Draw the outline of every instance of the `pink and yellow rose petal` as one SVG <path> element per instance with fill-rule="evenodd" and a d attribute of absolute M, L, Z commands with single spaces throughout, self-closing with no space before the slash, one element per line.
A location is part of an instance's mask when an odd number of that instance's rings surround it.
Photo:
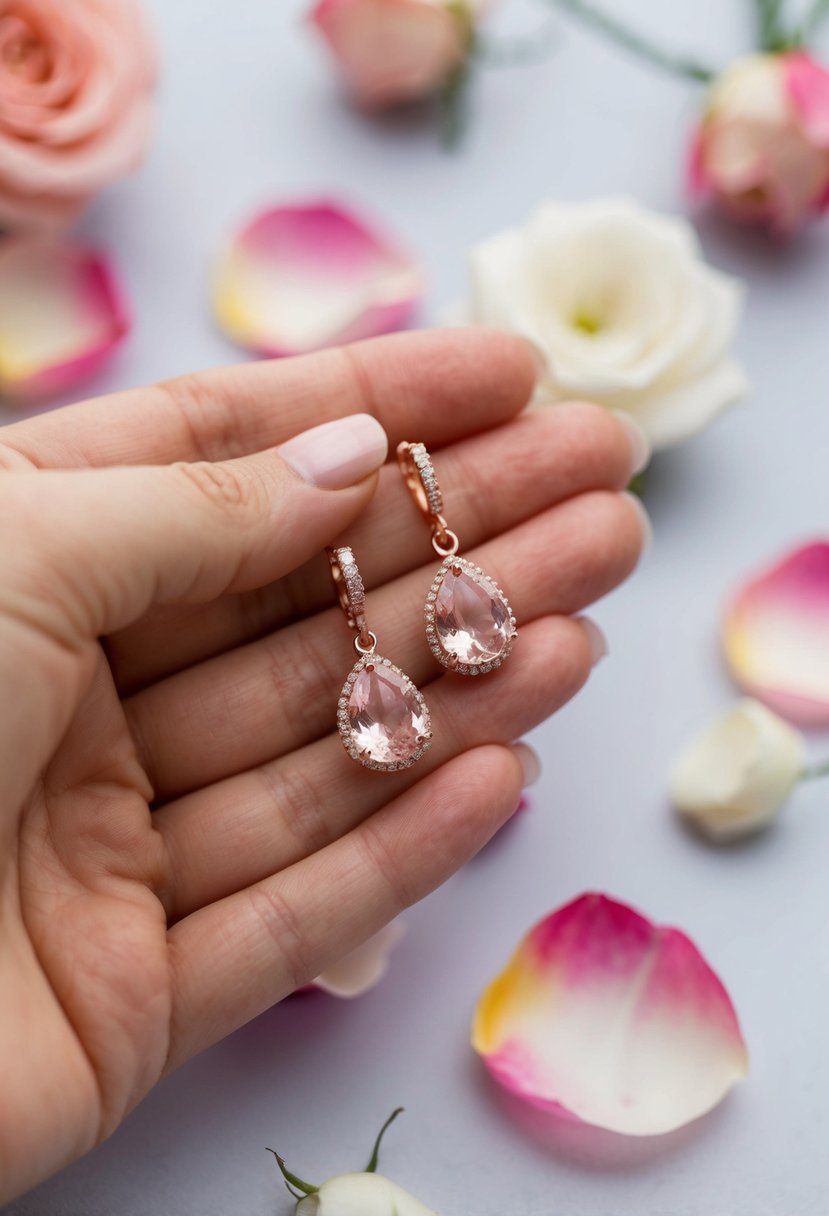
<path fill-rule="evenodd" d="M 726 608 L 723 626 L 723 642 L 727 662 L 737 683 L 772 709 L 801 726 L 829 727 L 829 541 L 818 540 L 793 550 L 749 580 L 737 592 Z"/>
<path fill-rule="evenodd" d="M 81 384 L 98 371 L 129 332 L 130 322 L 126 302 L 109 262 L 101 253 L 73 244 L 8 239 L 0 244 L 0 394 L 7 399 L 27 402 L 58 394 Z"/>
<path fill-rule="evenodd" d="M 267 358 L 298 354 L 399 330 L 409 322 L 422 292 L 422 276 L 414 260 L 342 206 L 325 200 L 300 205 L 272 207 L 258 215 L 233 238 L 216 271 L 213 294 L 215 315 L 222 330 L 237 344 Z"/>
<path fill-rule="evenodd" d="M 632 909 L 603 895 L 588 893 L 544 919 L 525 938 L 506 967 L 480 998 L 473 1026 L 473 1045 L 498 1083 L 536 1106 L 621 1134 L 641 1136 L 667 1133 L 710 1111 L 747 1072 L 747 1052 L 736 1014 L 724 986 L 690 940 L 679 930 L 657 926 Z"/>

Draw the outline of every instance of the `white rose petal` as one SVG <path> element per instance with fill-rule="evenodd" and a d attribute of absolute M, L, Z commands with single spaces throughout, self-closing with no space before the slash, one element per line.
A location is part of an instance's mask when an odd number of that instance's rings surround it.
<path fill-rule="evenodd" d="M 342 959 L 331 965 L 313 982 L 313 986 L 342 999 L 350 999 L 360 996 L 377 985 L 387 972 L 392 951 L 405 933 L 402 921 L 397 920 L 392 922 Z"/>
<path fill-rule="evenodd" d="M 801 736 L 777 715 L 754 699 L 745 699 L 721 716 L 692 743 L 676 762 L 671 776 L 670 791 L 673 804 L 708 836 L 722 840 L 749 834 L 767 825 L 781 809 L 802 774 L 804 763 L 804 744 Z"/>
<path fill-rule="evenodd" d="M 654 214 L 629 201 L 610 199 L 581 204 L 546 203 L 521 227 L 504 231 L 471 250 L 469 257 L 470 294 L 463 320 L 506 330 L 526 335 L 547 355 L 550 371 L 538 394 L 541 403 L 582 396 L 630 413 L 645 427 L 654 448 L 666 447 L 689 437 L 746 393 L 746 377 L 729 352 L 743 307 L 740 283 L 705 264 L 693 229 L 686 221 Z"/>
<path fill-rule="evenodd" d="M 354 1173 L 336 1176 L 324 1184 L 318 1191 L 300 1200 L 296 1208 L 296 1216 L 436 1216 L 433 1212 L 404 1190 L 381 1175 L 374 1173 Z"/>

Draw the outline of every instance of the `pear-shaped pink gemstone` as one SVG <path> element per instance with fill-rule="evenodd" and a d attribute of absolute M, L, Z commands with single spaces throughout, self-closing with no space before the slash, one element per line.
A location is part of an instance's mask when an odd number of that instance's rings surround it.
<path fill-rule="evenodd" d="M 399 670 L 380 661 L 368 663 L 358 674 L 348 698 L 347 711 L 351 740 L 359 755 L 382 765 L 393 765 L 406 762 L 421 748 L 430 731 L 429 715 L 423 698 Z"/>
<path fill-rule="evenodd" d="M 435 627 L 439 644 L 445 654 L 456 659 L 458 663 L 475 666 L 492 662 L 500 657 L 509 644 L 513 633 L 509 609 L 503 597 L 493 582 L 485 576 L 479 576 L 478 582 L 459 566 L 447 569 L 437 593 L 435 605 Z"/>

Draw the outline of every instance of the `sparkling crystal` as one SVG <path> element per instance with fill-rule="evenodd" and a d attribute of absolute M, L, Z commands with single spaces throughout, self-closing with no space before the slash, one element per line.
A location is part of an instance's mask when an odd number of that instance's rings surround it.
<path fill-rule="evenodd" d="M 419 749 L 430 730 L 428 711 L 421 696 L 407 681 L 398 669 L 376 657 L 358 673 L 348 699 L 348 723 L 350 738 L 360 757 L 367 753 L 366 758 L 385 765 L 408 761 Z"/>
<path fill-rule="evenodd" d="M 513 631 L 508 606 L 492 580 L 482 575 L 477 582 L 460 567 L 448 567 L 438 590 L 435 623 L 440 644 L 445 654 L 456 658 L 459 663 L 477 666 L 499 658 L 509 643 Z"/>

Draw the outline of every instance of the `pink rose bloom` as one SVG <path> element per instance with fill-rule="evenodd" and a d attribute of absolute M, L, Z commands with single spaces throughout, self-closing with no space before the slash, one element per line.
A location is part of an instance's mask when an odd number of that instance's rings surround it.
<path fill-rule="evenodd" d="M 31 231 L 64 227 L 95 192 L 135 168 L 144 153 L 149 137 L 156 66 L 155 43 L 137 0 L 0 0 L 0 226 Z"/>
<path fill-rule="evenodd" d="M 327 41 L 351 91 L 360 103 L 373 109 L 434 95 L 444 87 L 469 54 L 477 11 L 481 7 L 480 0 L 318 0 L 310 16 Z"/>
<path fill-rule="evenodd" d="M 734 62 L 714 83 L 695 143 L 692 172 L 695 187 L 716 196 L 737 218 L 764 223 L 779 233 L 789 234 L 812 215 L 822 213 L 829 205 L 829 72 L 802 51 L 779 54 L 755 54 Z"/>

